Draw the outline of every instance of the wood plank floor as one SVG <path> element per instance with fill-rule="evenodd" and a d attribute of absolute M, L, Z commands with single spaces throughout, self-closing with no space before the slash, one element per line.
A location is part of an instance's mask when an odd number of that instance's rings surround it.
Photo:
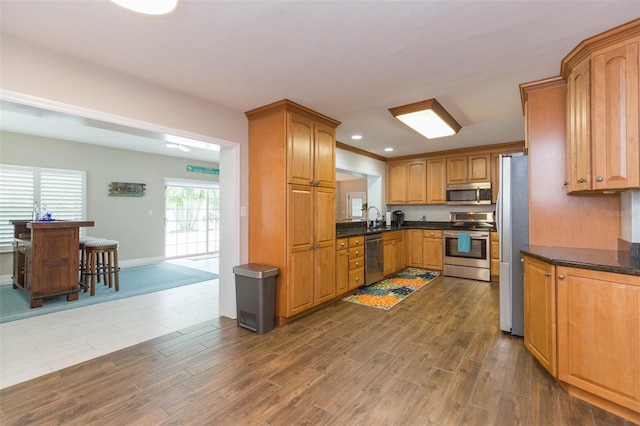
<path fill-rule="evenodd" d="M 501 334 L 498 324 L 498 284 L 440 277 L 389 311 L 340 302 L 261 336 L 237 326 L 234 320 L 220 318 L 131 347 L 0 391 L 0 422 L 4 425 L 32 424 L 107 425 L 453 425 L 627 425 L 631 423 L 568 395 L 524 348 L 522 339 Z"/>

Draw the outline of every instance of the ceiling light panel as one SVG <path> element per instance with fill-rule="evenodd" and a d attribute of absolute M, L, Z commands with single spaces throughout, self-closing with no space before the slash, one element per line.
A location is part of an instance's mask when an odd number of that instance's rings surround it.
<path fill-rule="evenodd" d="M 427 100 L 389 109 L 393 116 L 417 132 L 430 139 L 454 135 L 462 128 L 453 117 L 434 99 Z"/>

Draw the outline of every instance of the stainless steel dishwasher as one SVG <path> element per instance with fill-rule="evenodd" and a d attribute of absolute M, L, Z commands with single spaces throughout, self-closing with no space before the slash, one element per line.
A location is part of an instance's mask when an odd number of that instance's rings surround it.
<path fill-rule="evenodd" d="M 384 279 L 384 267 L 383 244 L 382 233 L 376 233 L 378 234 L 365 235 L 365 285 L 370 285 Z"/>

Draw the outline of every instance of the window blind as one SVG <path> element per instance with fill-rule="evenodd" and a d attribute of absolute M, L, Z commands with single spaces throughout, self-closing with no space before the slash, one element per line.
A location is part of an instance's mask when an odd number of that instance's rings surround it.
<path fill-rule="evenodd" d="M 83 220 L 86 212 L 86 171 L 40 168 L 0 164 L 0 252 L 10 251 L 13 238 L 13 226 L 9 221 L 14 220 L 32 220 L 34 202 L 37 201 L 40 207 L 45 206 L 56 220 Z"/>

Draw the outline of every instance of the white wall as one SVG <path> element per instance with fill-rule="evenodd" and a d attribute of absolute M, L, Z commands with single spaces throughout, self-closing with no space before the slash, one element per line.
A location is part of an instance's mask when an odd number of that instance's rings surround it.
<path fill-rule="evenodd" d="M 3 34 L 0 40 L 0 87 L 4 93 L 13 93 L 59 103 L 63 111 L 68 112 L 68 105 L 101 113 L 100 118 L 111 117 L 114 123 L 129 125 L 133 122 L 144 128 L 147 122 L 153 131 L 159 126 L 175 130 L 195 139 L 200 135 L 216 139 L 224 151 L 238 152 L 233 158 L 238 164 L 220 161 L 221 193 L 227 193 L 222 186 L 229 185 L 241 189 L 236 201 L 245 207 L 248 202 L 248 126 L 243 112 L 230 110 L 196 97 L 190 96 L 57 52 Z M 234 287 L 233 262 L 244 262 L 248 257 L 248 225 L 246 217 L 221 217 L 221 226 L 239 230 L 240 235 L 235 235 L 235 240 L 222 242 L 224 249 L 220 259 L 220 287 Z M 235 318 L 235 292 L 221 291 L 220 310 L 223 315 Z M 226 259 L 225 252 L 234 254 Z"/>

